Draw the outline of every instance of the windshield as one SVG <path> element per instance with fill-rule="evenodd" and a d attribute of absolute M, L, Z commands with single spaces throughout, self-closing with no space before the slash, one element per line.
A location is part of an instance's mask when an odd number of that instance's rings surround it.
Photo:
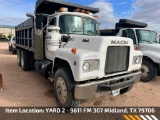
<path fill-rule="evenodd" d="M 93 19 L 85 18 L 77 16 L 66 15 L 62 15 L 61 17 L 60 15 L 59 21 L 59 25 L 61 29 L 60 28 L 60 33 L 63 34 L 75 34 L 90 35 L 98 35 L 98 28 L 99 24 L 94 20 Z"/>
<path fill-rule="evenodd" d="M 155 32 L 146 30 L 136 30 L 136 32 L 139 43 L 144 43 L 142 42 L 149 43 L 157 43 L 157 34 Z"/>

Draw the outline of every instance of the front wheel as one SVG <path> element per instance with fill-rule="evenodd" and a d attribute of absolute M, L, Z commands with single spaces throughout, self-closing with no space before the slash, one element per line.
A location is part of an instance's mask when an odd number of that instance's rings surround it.
<path fill-rule="evenodd" d="M 156 67 L 154 63 L 150 61 L 145 61 L 145 59 L 142 63 L 141 72 L 142 70 L 142 75 L 140 79 L 142 82 L 146 82 L 150 81 L 157 75 L 157 71 Z"/>
<path fill-rule="evenodd" d="M 74 83 L 73 76 L 70 69 L 68 68 L 62 68 L 58 69 L 55 75 L 54 84 L 54 92 L 56 99 L 56 100 L 60 107 L 78 107 L 80 103 L 79 101 L 74 98 Z"/>

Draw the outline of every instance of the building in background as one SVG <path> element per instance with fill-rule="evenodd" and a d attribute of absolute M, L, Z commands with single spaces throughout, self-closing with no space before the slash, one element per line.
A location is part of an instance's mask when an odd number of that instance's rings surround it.
<path fill-rule="evenodd" d="M 2 37 L 2 36 L 7 38 L 11 36 L 14 36 L 15 34 L 15 27 L 14 26 L 4 25 L 0 25 L 0 37 Z"/>

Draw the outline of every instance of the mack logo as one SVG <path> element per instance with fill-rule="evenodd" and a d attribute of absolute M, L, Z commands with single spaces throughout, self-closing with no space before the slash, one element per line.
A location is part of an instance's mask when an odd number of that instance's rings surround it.
<path fill-rule="evenodd" d="M 128 44 L 128 41 L 121 41 L 113 40 L 112 39 L 111 44 Z"/>

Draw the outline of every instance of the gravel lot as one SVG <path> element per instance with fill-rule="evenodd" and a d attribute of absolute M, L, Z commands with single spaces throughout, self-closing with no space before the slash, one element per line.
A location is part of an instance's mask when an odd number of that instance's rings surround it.
<path fill-rule="evenodd" d="M 26 107 L 30 106 L 31 107 L 56 107 L 57 105 L 54 97 L 52 84 L 46 79 L 37 72 L 35 71 L 30 71 L 26 72 L 22 71 L 20 67 L 17 65 L 16 60 L 16 55 L 12 55 L 12 54 L 8 49 L 8 43 L 2 42 L 0 42 L 0 73 L 3 75 L 4 91 L 0 93 L 0 106 L 13 106 L 22 107 L 20 106 Z M 81 103 L 81 106 L 90 107 L 88 106 L 94 107 L 94 106 L 98 107 L 103 106 L 107 107 L 110 106 L 114 107 L 131 106 L 141 106 L 146 107 L 144 106 L 160 107 L 160 77 L 156 77 L 154 80 L 147 83 L 144 83 L 140 82 L 135 85 L 131 91 L 123 95 L 121 95 L 114 97 L 110 95 L 111 96 L 106 96 L 99 98 L 86 100 Z"/>

